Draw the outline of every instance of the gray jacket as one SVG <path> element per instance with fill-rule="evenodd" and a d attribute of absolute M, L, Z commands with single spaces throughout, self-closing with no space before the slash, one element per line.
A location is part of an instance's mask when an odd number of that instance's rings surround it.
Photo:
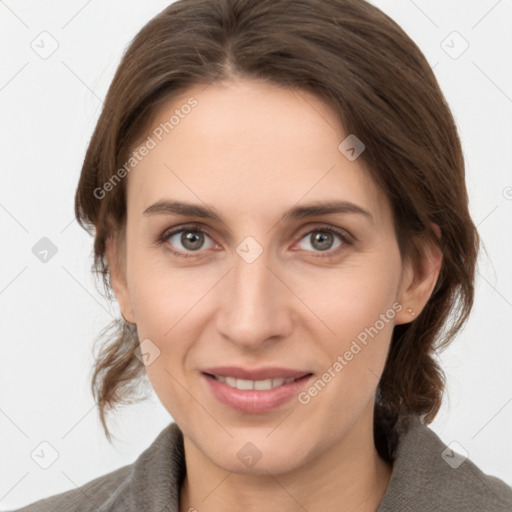
<path fill-rule="evenodd" d="M 471 461 L 448 448 L 428 426 L 421 423 L 417 416 L 413 416 L 408 430 L 400 435 L 393 465 L 391 480 L 377 512 L 435 512 L 439 511 L 460 512 L 512 512 L 512 487 L 496 477 L 485 474 Z M 132 463 L 88 482 L 80 487 L 35 502 L 14 512 L 179 512 L 178 504 L 181 484 L 185 474 L 185 464 L 182 434 L 176 423 L 170 423 L 147 449 Z"/>

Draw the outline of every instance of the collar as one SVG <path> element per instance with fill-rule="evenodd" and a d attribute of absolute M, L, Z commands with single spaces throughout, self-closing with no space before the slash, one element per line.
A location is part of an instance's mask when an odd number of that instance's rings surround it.
<path fill-rule="evenodd" d="M 394 459 L 392 476 L 382 501 L 376 512 L 397 512 L 402 511 L 429 512 L 447 510 L 454 512 L 463 511 L 510 512 L 512 508 L 512 487 L 495 477 L 485 474 L 468 459 L 449 449 L 434 432 L 415 415 L 411 415 L 407 429 L 400 433 Z M 102 511 L 113 510 L 130 510 L 134 512 L 178 512 L 180 490 L 186 471 L 183 440 L 183 434 L 175 422 L 167 426 L 130 467 L 132 471 L 110 497 Z"/>

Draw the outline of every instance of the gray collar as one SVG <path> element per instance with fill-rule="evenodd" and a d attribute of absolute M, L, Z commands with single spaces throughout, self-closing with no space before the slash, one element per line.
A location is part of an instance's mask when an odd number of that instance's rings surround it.
<path fill-rule="evenodd" d="M 399 435 L 391 480 L 377 512 L 398 512 L 402 511 L 427 512 L 441 511 L 460 512 L 512 512 L 512 488 L 498 478 L 485 474 L 473 463 L 450 450 L 432 430 L 415 415 L 410 417 L 409 429 Z M 170 423 L 133 464 L 121 468 L 103 478 L 102 492 L 95 495 L 96 506 L 103 493 L 103 505 L 95 509 L 101 512 L 116 511 L 178 512 L 180 488 L 186 472 L 182 432 L 175 423 Z"/>

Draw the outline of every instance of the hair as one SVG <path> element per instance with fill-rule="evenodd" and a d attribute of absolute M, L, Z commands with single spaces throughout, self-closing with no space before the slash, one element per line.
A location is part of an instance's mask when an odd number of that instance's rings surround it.
<path fill-rule="evenodd" d="M 419 266 L 429 243 L 442 250 L 442 264 L 434 290 L 420 314 L 408 323 L 394 326 L 391 343 L 375 399 L 374 430 L 376 447 L 382 459 L 392 460 L 399 433 L 408 425 L 410 414 L 417 414 L 423 423 L 431 423 L 439 410 L 445 386 L 445 375 L 435 359 L 436 351 L 445 348 L 464 325 L 473 305 L 475 272 L 480 239 L 469 213 L 463 153 L 454 119 L 430 66 L 419 48 L 392 19 L 374 6 L 362 0 L 180 0 L 168 6 L 145 25 L 130 43 L 117 69 L 86 152 L 75 198 L 75 215 L 80 225 L 95 237 L 93 272 L 101 274 L 108 298 L 112 289 L 105 244 L 109 237 L 123 237 L 126 220 L 126 180 L 122 180 L 100 199 L 97 192 L 122 168 L 164 101 L 192 86 L 236 79 L 263 80 L 269 83 L 315 94 L 333 109 L 347 133 L 355 134 L 366 146 L 358 160 L 390 201 L 398 245 L 403 260 Z M 111 440 L 104 414 L 119 403 L 128 403 L 145 374 L 144 365 L 133 355 L 138 343 L 136 326 L 117 320 L 99 336 L 105 338 L 101 351 L 96 355 L 91 385 L 106 436 Z M 440 228 L 441 238 L 434 233 L 433 222 Z"/>

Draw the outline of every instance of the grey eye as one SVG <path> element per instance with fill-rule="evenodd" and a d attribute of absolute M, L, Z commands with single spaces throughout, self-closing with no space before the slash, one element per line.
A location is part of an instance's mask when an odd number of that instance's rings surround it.
<path fill-rule="evenodd" d="M 171 236 L 169 238 L 170 244 L 174 246 L 181 250 L 188 251 L 197 251 L 204 247 L 203 246 L 207 237 L 205 233 L 198 231 L 187 229 L 183 229 L 176 232 Z M 180 243 L 182 247 L 178 247 Z"/>
<path fill-rule="evenodd" d="M 325 251 L 339 247 L 343 241 L 340 235 L 329 231 L 319 230 L 318 229 L 305 235 L 302 240 L 306 240 L 309 241 L 310 248 L 312 248 L 317 251 Z M 340 241 L 337 245 L 333 246 L 335 238 L 338 238 Z M 306 251 L 310 249 L 306 247 Z"/>

